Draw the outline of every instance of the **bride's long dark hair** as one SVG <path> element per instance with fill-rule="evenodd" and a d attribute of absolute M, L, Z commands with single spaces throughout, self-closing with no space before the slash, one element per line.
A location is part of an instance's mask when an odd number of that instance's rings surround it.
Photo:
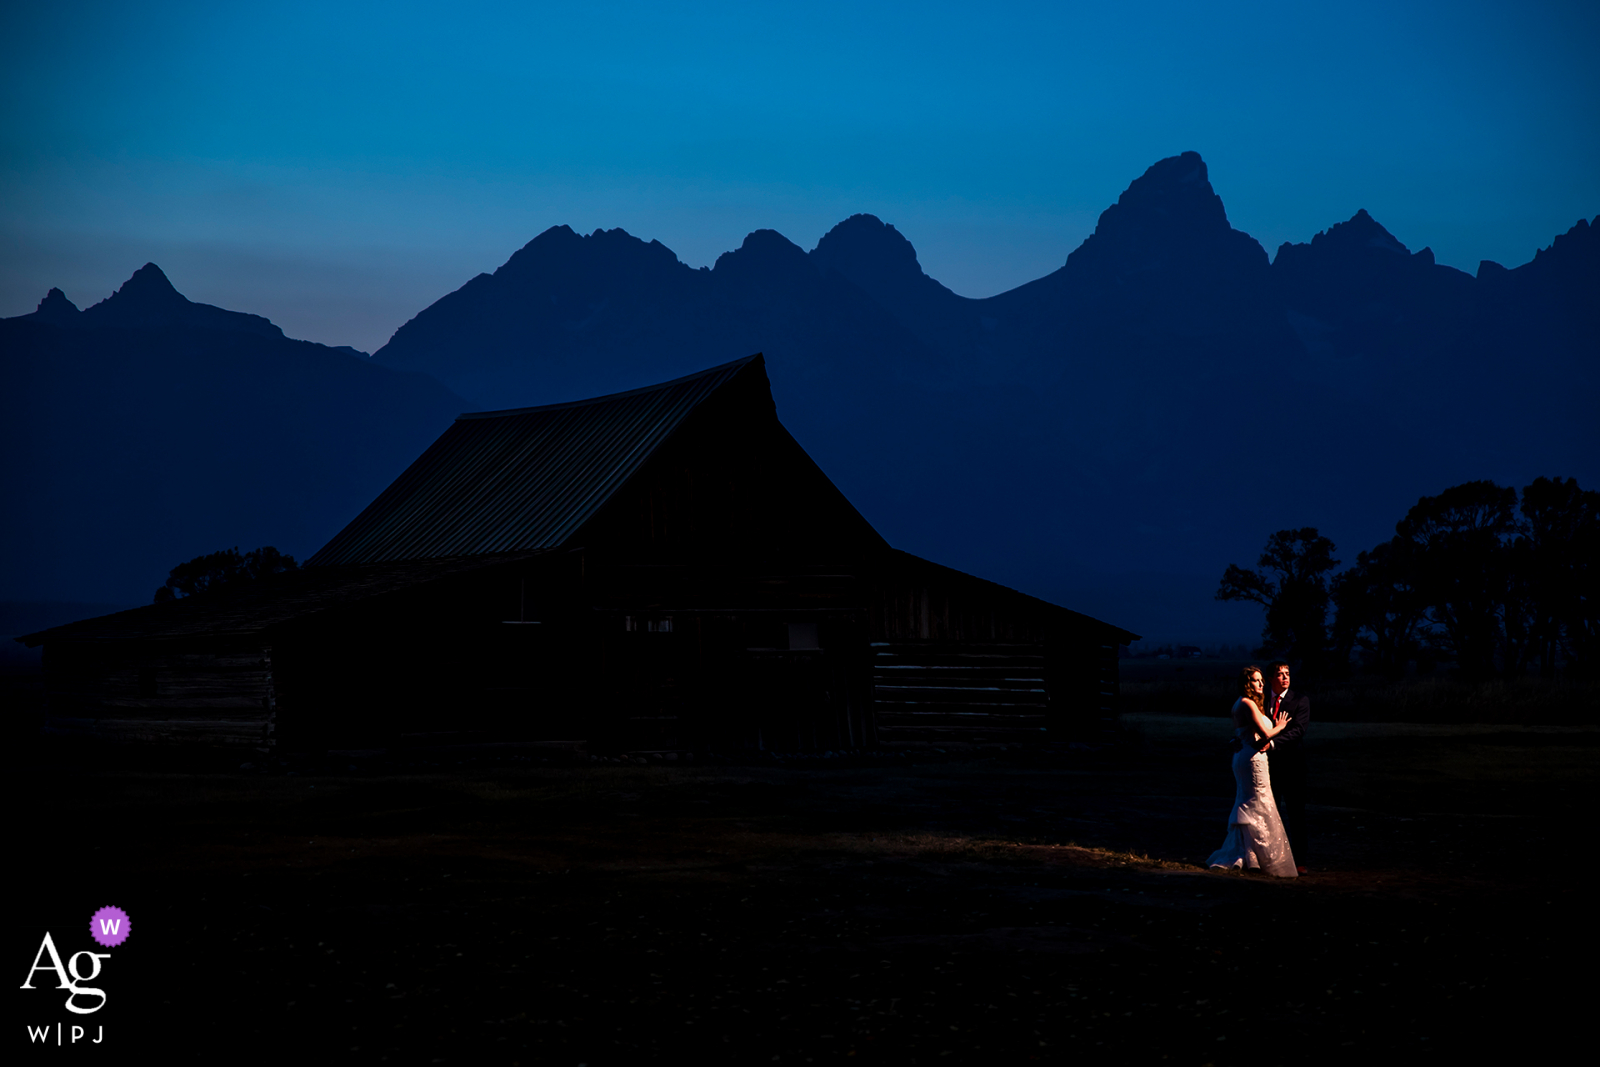
<path fill-rule="evenodd" d="M 1240 672 L 1238 681 L 1239 697 L 1253 697 L 1252 689 L 1253 675 L 1262 673 L 1260 668 L 1254 665 L 1250 665 L 1243 668 Z"/>

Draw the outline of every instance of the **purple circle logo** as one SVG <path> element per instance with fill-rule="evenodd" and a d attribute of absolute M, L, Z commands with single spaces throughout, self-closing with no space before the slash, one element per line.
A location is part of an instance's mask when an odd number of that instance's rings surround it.
<path fill-rule="evenodd" d="M 96 942 L 104 947 L 115 947 L 121 944 L 128 938 L 130 931 L 130 920 L 126 912 L 115 906 L 106 906 L 95 912 L 90 921 L 91 935 Z"/>

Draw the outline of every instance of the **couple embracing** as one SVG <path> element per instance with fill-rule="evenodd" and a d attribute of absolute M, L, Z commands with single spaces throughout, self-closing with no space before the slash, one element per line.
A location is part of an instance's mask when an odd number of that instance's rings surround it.
<path fill-rule="evenodd" d="M 1275 877 L 1294 877 L 1305 872 L 1304 812 L 1306 771 L 1304 745 L 1310 721 L 1309 698 L 1290 690 L 1290 667 L 1282 659 L 1269 665 L 1274 678 L 1270 695 L 1265 692 L 1262 671 L 1253 665 L 1240 671 L 1239 694 L 1231 713 L 1238 745 L 1232 761 L 1237 791 L 1224 845 L 1208 859 L 1209 868 L 1257 868 Z"/>

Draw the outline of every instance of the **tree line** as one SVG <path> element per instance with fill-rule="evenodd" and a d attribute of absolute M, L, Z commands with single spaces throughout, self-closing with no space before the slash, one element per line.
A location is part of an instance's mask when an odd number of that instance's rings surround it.
<path fill-rule="evenodd" d="M 1273 533 L 1253 571 L 1230 563 L 1221 580 L 1216 599 L 1258 602 L 1264 607 L 1263 654 L 1275 653 L 1333 673 L 1353 668 L 1398 676 L 1414 661 L 1424 673 L 1441 662 L 1453 662 L 1464 677 L 1593 677 L 1600 666 L 1600 599 L 1596 588 L 1600 549 L 1600 492 L 1581 490 L 1576 480 L 1539 477 L 1520 492 L 1488 481 L 1471 481 L 1420 499 L 1396 525 L 1394 537 L 1358 554 L 1353 565 L 1340 572 L 1334 543 L 1311 527 Z"/>
<path fill-rule="evenodd" d="M 278 575 L 298 570 L 298 564 L 292 556 L 282 554 L 274 546 L 264 546 L 241 555 L 237 547 L 196 557 L 172 568 L 166 581 L 154 591 L 153 603 L 162 603 L 192 596 L 272 587 Z"/>

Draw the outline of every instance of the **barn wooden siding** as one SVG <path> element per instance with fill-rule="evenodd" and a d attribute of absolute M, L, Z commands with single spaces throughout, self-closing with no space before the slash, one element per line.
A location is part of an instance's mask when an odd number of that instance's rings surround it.
<path fill-rule="evenodd" d="M 263 748 L 274 746 L 276 709 L 271 647 L 255 644 L 202 648 L 133 642 L 63 642 L 46 646 L 46 682 L 51 711 L 46 728 L 51 732 L 120 741 L 185 742 Z"/>
<path fill-rule="evenodd" d="M 897 552 L 872 594 L 872 694 L 878 741 L 883 744 L 954 742 L 978 744 L 1084 740 L 1101 736 L 1114 725 L 1118 694 L 1117 629 L 990 582 Z"/>
<path fill-rule="evenodd" d="M 1046 738 L 1049 717 L 1044 648 L 1039 644 L 941 642 L 874 642 L 873 685 L 878 737 L 881 743 L 942 741 L 1036 743 Z"/>

